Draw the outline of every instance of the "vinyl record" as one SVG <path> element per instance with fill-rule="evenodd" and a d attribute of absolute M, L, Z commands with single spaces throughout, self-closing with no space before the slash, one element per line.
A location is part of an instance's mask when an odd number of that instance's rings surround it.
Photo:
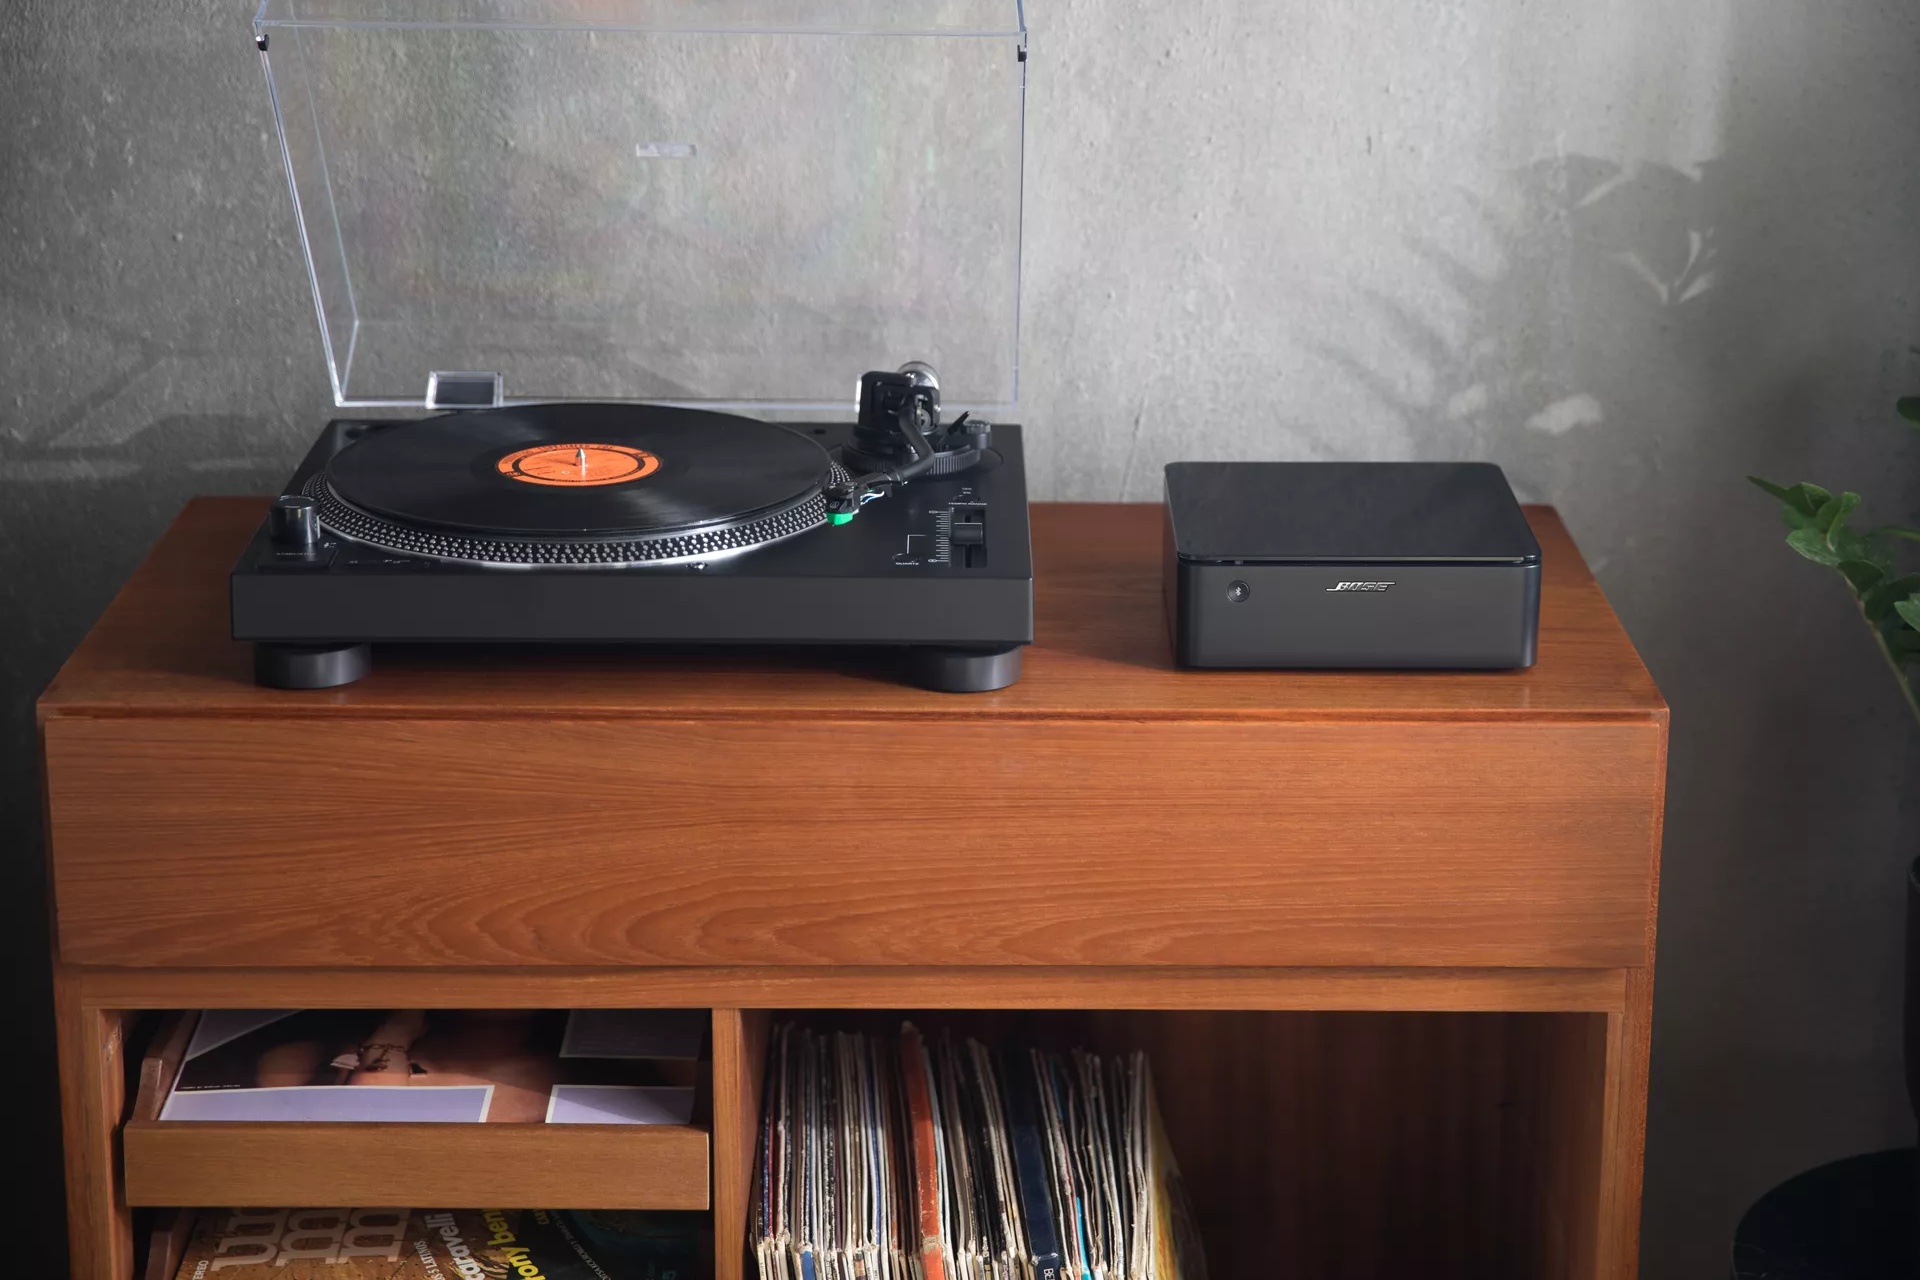
<path fill-rule="evenodd" d="M 726 414 L 668 407 L 584 403 L 542 405 L 454 414 L 376 430 L 341 451 L 328 463 L 325 479 L 330 496 L 364 513 L 404 525 L 500 539 L 649 539 L 747 522 L 811 502 L 828 482 L 834 465 L 820 444 L 788 428 Z"/>

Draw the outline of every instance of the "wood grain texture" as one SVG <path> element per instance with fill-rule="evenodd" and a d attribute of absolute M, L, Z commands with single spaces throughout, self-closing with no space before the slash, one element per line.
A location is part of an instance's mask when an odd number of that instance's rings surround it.
<path fill-rule="evenodd" d="M 386 1204 L 400 1193 L 421 1204 L 462 1206 L 538 1204 L 569 1207 L 703 1210 L 709 1206 L 709 1133 L 691 1126 L 624 1125 L 312 1123 L 294 1124 L 130 1121 L 124 1131 L 124 1185 L 128 1203 L 139 1205 L 252 1205 L 284 1207 Z"/>
<path fill-rule="evenodd" d="M 718 1008 L 714 1010 L 713 1054 L 715 1135 L 714 1170 L 714 1246 L 715 1280 L 744 1280 L 747 1274 L 745 1248 L 755 1179 L 767 1049 L 772 1021 L 767 1010 Z"/>
<path fill-rule="evenodd" d="M 40 701 L 60 970 L 57 999 L 76 1276 L 127 1280 L 133 1263 L 127 1203 L 383 1202 L 395 1197 L 614 1207 L 712 1203 L 719 1280 L 739 1274 L 770 1009 L 821 1019 L 915 1017 L 1150 1052 L 1217 1274 L 1619 1280 L 1634 1273 L 1667 710 L 1556 516 L 1528 509 L 1545 556 L 1539 665 L 1512 673 L 1181 672 L 1172 669 L 1159 593 L 1158 507 L 1035 507 L 1036 637 L 1022 682 L 997 694 L 953 698 L 894 684 L 864 656 L 383 650 L 368 681 L 325 694 L 259 690 L 226 626 L 226 573 L 264 508 L 256 499 L 192 503 Z M 164 1125 L 126 1112 L 122 1039 L 130 1011 L 209 1007 L 389 1007 L 697 1007 L 715 1011 L 710 1127 L 638 1135 L 629 1127 Z"/>
<path fill-rule="evenodd" d="M 1663 727 L 1658 724 L 1091 722 L 904 724 L 334 720 L 305 727 L 242 719 L 61 717 L 45 725 L 58 946 L 66 961 L 95 965 L 1365 965 L 1628 966 L 1646 963 L 1649 876 Z M 963 766 L 965 782 L 873 807 L 876 779 L 949 776 Z"/>
<path fill-rule="evenodd" d="M 1607 1017 L 1605 1101 L 1605 1141 L 1598 1154 L 1601 1227 L 1597 1274 L 1603 1280 L 1628 1280 L 1638 1274 L 1650 1054 L 1653 986 L 1653 971 L 1649 969 L 1628 971 L 1626 1011 Z"/>
<path fill-rule="evenodd" d="M 85 1005 L 69 970 L 55 964 L 56 1047 L 59 1055 L 70 1275 L 76 1280 L 130 1280 L 134 1264 L 133 1223 L 121 1180 L 118 1128 L 127 1106 L 122 1015 Z"/>
<path fill-rule="evenodd" d="M 715 969 L 687 967 L 582 971 L 565 969 L 97 969 L 76 971 L 83 999 L 92 1007 L 115 1010 L 232 1007 L 360 1008 L 599 1007 L 611 1008 L 757 1006 L 764 1008 L 1148 1009 L 1618 1012 L 1626 1007 L 1623 970 L 1505 969 L 1306 969 L 1062 968 L 805 968 Z"/>
<path fill-rule="evenodd" d="M 1606 1143 L 1606 1085 L 1608 1018 L 1600 1014 L 1579 1017 L 1527 1019 L 1516 1023 L 1506 1045 L 1507 1125 L 1513 1136 L 1512 1155 L 1500 1168 L 1503 1200 L 1516 1207 L 1506 1223 L 1525 1274 L 1591 1280 L 1601 1274 L 1600 1242 L 1603 1230 L 1602 1161 Z"/>
<path fill-rule="evenodd" d="M 136 1094 L 130 1118 L 137 1121 L 157 1120 L 176 1079 L 197 1021 L 197 1014 L 175 1010 L 164 1015 L 156 1035 L 140 1061 Z"/>
<path fill-rule="evenodd" d="M 1159 586 L 1161 508 L 1146 504 L 1037 504 L 1033 509 L 1036 635 L 1021 682 L 999 693 L 955 697 L 906 688 L 886 678 L 864 657 L 789 652 L 772 656 L 381 651 L 373 676 L 348 688 L 318 694 L 265 690 L 252 686 L 248 650 L 228 637 L 227 574 L 264 513 L 264 498 L 209 498 L 192 501 L 59 674 L 40 703 L 43 716 L 157 714 L 206 717 L 642 717 L 710 720 L 779 717 L 931 718 L 946 722 L 1019 718 L 1475 719 L 1664 718 L 1666 707 L 1555 512 L 1527 508 L 1544 555 L 1539 660 L 1529 671 L 1501 673 L 1184 672 L 1173 669 Z"/>

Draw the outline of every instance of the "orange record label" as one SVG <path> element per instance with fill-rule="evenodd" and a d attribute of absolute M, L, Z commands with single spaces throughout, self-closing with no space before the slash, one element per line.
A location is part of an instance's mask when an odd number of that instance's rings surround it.
<path fill-rule="evenodd" d="M 597 443 L 543 445 L 512 452 L 497 463 L 498 472 L 514 480 L 531 484 L 568 487 L 590 487 L 616 484 L 645 477 L 660 469 L 660 459 L 650 452 L 629 446 Z"/>

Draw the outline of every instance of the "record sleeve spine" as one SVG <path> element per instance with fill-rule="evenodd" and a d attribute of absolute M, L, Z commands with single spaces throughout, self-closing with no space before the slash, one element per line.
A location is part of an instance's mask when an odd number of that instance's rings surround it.
<path fill-rule="evenodd" d="M 1012 1056 L 1004 1075 L 1016 1177 L 1022 1201 L 1035 1280 L 1063 1280 L 1065 1260 L 1052 1207 L 1034 1065 L 1017 1053 Z"/>
<path fill-rule="evenodd" d="M 940 1215 L 940 1178 L 929 1063 L 920 1033 L 909 1024 L 901 1032 L 902 1069 L 912 1127 L 917 1211 L 922 1262 L 922 1280 L 946 1280 L 947 1270 Z"/>

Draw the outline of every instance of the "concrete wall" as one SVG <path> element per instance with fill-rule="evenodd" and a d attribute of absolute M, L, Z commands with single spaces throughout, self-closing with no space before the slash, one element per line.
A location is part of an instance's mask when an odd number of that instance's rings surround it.
<path fill-rule="evenodd" d="M 1558 503 L 1675 708 L 1646 1212 L 1646 1274 L 1659 1280 L 1722 1274 L 1730 1226 L 1756 1193 L 1815 1161 L 1912 1138 L 1898 1070 L 1900 873 L 1916 848 L 1915 735 L 1837 586 L 1790 555 L 1746 472 L 1854 485 L 1882 519 L 1911 518 L 1920 444 L 1891 419 L 1889 403 L 1920 375 L 1920 10 L 1898 0 L 1282 1 L 1034 0 L 1023 389 L 1038 498 L 1151 498 L 1170 458 L 1492 458 L 1529 497 Z M 0 7 L 0 697 L 4 697 L 4 950 L 13 1037 L 10 1127 L 52 1168 L 45 974 L 28 712 L 30 699 L 187 494 L 273 487 L 328 412 L 329 394 L 242 0 L 16 0 Z"/>

